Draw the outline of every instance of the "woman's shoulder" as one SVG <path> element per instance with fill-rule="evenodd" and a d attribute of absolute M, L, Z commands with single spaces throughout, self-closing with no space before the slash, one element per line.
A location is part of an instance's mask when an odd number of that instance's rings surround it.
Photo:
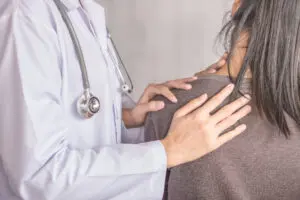
<path fill-rule="evenodd" d="M 198 79 L 191 83 L 192 85 L 192 89 L 187 91 L 175 89 L 171 91 L 173 91 L 178 100 L 179 107 L 191 100 L 200 96 L 201 95 L 206 93 L 209 97 L 214 95 L 231 82 L 228 76 L 219 75 L 213 74 L 209 74 L 211 75 L 204 75 L 198 76 Z M 161 97 L 156 97 L 161 99 L 164 100 L 167 105 L 171 103 L 167 101 L 167 100 Z"/>
<path fill-rule="evenodd" d="M 202 75 L 197 77 L 199 78 L 191 83 L 192 87 L 192 89 L 188 90 L 172 89 L 172 91 L 177 98 L 178 102 L 174 104 L 164 97 L 159 95 L 160 96 L 156 96 L 153 100 L 159 101 L 163 101 L 165 103 L 166 107 L 160 112 L 155 112 L 156 115 L 160 115 L 162 113 L 166 112 L 170 112 L 170 110 L 178 109 L 180 107 L 184 105 L 189 101 L 200 96 L 201 95 L 206 93 L 208 96 L 212 96 L 218 92 L 224 87 L 230 83 L 230 80 L 228 76 L 219 75 L 215 75 L 214 74 L 210 75 Z"/>
<path fill-rule="evenodd" d="M 169 101 L 169 100 L 162 96 L 157 96 L 152 100 L 158 101 L 162 101 L 165 103 L 165 107 L 161 111 L 150 113 L 147 118 L 145 126 L 145 130 L 159 130 L 159 133 L 153 133 L 156 131 L 149 131 L 145 133 L 146 139 L 151 137 L 151 140 L 164 138 L 166 135 L 174 114 L 175 112 L 190 101 L 206 93 L 208 96 L 212 96 L 221 90 L 221 89 L 231 82 L 228 76 L 214 75 L 200 75 L 198 79 L 192 82 L 192 89 L 187 91 L 185 90 L 173 89 L 172 91 L 178 99 L 178 103 L 173 103 Z"/>

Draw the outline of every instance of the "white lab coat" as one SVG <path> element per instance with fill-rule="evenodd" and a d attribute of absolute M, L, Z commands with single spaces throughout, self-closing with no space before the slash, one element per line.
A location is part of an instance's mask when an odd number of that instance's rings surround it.
<path fill-rule="evenodd" d="M 166 166 L 166 157 L 164 149 L 160 142 L 155 142 L 139 144 L 123 144 L 129 142 L 134 143 L 133 138 L 140 139 L 141 137 L 127 135 L 127 130 L 122 136 L 121 103 L 120 84 L 112 66 L 106 66 L 99 47 L 103 48 L 107 57 L 107 41 L 103 8 L 92 0 L 81 0 L 82 7 L 78 0 L 62 0 L 75 27 L 84 54 L 91 86 L 92 93 L 100 99 L 102 107 L 100 113 L 93 118 L 88 120 L 81 119 L 76 111 L 76 101 L 83 91 L 80 67 L 67 29 L 53 1 L 49 0 L 1 0 L 0 5 L 0 152 L 0 200 L 7 200 L 140 200 L 161 199 L 164 185 Z"/>

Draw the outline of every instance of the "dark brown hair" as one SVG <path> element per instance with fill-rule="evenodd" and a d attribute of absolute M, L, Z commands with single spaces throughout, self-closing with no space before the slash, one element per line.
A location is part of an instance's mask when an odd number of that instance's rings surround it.
<path fill-rule="evenodd" d="M 291 131 L 289 130 L 285 115 L 287 114 L 296 121 L 300 127 L 300 0 L 241 0 L 241 5 L 229 22 L 225 25 L 220 33 L 225 39 L 225 45 L 226 49 L 229 53 L 229 62 L 233 52 L 233 50 L 242 32 L 246 31 L 249 35 L 248 48 L 240 72 L 235 80 L 231 79 L 235 82 L 237 91 L 239 89 L 246 71 L 250 67 L 253 79 L 252 84 L 252 91 L 255 95 L 255 99 L 258 110 L 266 117 L 268 121 L 277 126 L 286 137 L 290 136 Z M 230 73 L 230 62 L 229 64 L 229 75 Z"/>

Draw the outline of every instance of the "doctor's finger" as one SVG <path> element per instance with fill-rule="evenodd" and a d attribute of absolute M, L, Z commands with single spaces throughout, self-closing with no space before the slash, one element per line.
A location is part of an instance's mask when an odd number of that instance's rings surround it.
<path fill-rule="evenodd" d="M 194 76 L 192 77 L 185 78 L 181 79 L 178 79 L 178 81 L 184 82 L 188 82 L 186 83 L 191 82 L 192 82 L 198 79 L 198 77 Z"/>
<path fill-rule="evenodd" d="M 246 106 L 244 107 L 238 111 L 222 121 L 218 124 L 217 125 L 216 127 L 219 133 L 220 133 L 236 124 L 237 122 L 246 116 L 251 112 L 251 108 L 250 106 Z"/>
<path fill-rule="evenodd" d="M 233 84 L 230 84 L 224 88 L 217 94 L 210 99 L 206 104 L 195 111 L 195 113 L 201 116 L 207 114 L 211 113 L 214 110 L 219 106 L 220 106 L 225 99 L 233 92 L 234 86 Z"/>
<path fill-rule="evenodd" d="M 198 77 L 189 77 L 191 78 L 187 78 L 175 80 L 169 81 L 163 84 L 165 85 L 169 88 L 171 89 L 173 88 L 187 90 L 189 90 L 193 87 L 192 86 L 190 83 L 198 79 L 196 78 Z"/>
<path fill-rule="evenodd" d="M 228 58 L 228 52 L 225 52 L 222 57 L 221 57 L 219 61 L 223 60 L 227 60 Z"/>
<path fill-rule="evenodd" d="M 238 127 L 231 131 L 226 133 L 218 138 L 217 143 L 217 148 L 228 142 L 245 131 L 247 128 L 248 127 L 244 124 L 243 124 L 239 126 Z"/>
<path fill-rule="evenodd" d="M 151 101 L 151 102 L 143 104 L 138 105 L 136 109 L 139 110 L 140 113 L 145 113 L 145 114 L 149 112 L 155 112 L 160 110 L 164 108 L 165 106 L 164 102 L 162 101 Z"/>
<path fill-rule="evenodd" d="M 165 97 L 172 102 L 175 103 L 177 102 L 177 98 L 175 96 L 170 90 L 167 86 L 161 84 L 159 85 L 155 85 L 153 84 L 148 86 L 140 100 L 139 103 L 143 104 L 147 103 L 152 100 L 151 99 L 157 95 L 161 95 Z"/>
<path fill-rule="evenodd" d="M 227 105 L 222 108 L 217 112 L 213 115 L 212 114 L 211 120 L 216 124 L 228 117 L 241 108 L 247 104 L 250 100 L 250 96 L 248 95 L 246 96 L 240 97 L 240 98 Z"/>
<path fill-rule="evenodd" d="M 218 61 L 217 63 L 216 63 L 219 68 L 226 64 L 228 57 L 228 53 L 225 53 Z"/>
<path fill-rule="evenodd" d="M 199 76 L 207 74 L 215 73 L 226 64 L 228 56 L 228 53 L 225 53 L 217 62 L 209 66 L 205 69 L 201 71 L 196 73 L 195 76 Z"/>
<path fill-rule="evenodd" d="M 202 105 L 204 104 L 208 97 L 207 94 L 204 94 L 199 97 L 191 101 L 184 106 L 178 110 L 176 112 L 174 116 L 175 118 L 180 117 L 182 117 L 188 115 L 188 114 L 193 112 L 194 110 L 198 108 Z"/>
<path fill-rule="evenodd" d="M 178 102 L 177 101 L 177 98 L 175 96 L 168 87 L 161 85 L 157 87 L 155 93 L 155 95 L 161 95 L 168 99 L 170 101 L 174 103 Z"/>
<path fill-rule="evenodd" d="M 219 67 L 217 63 L 215 63 L 211 65 L 204 71 L 208 73 L 213 73 L 217 72 L 217 70 Z M 201 73 L 200 71 L 199 75 Z"/>
<path fill-rule="evenodd" d="M 218 61 L 210 66 L 206 69 L 206 72 L 210 73 L 214 73 L 220 69 L 220 68 L 226 64 L 228 56 L 228 53 L 225 53 Z"/>

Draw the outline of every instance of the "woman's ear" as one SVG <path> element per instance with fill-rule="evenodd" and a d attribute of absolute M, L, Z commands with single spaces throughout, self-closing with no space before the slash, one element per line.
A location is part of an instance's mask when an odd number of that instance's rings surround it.
<path fill-rule="evenodd" d="M 234 16 L 238 9 L 239 9 L 241 2 L 241 0 L 234 0 L 233 6 L 232 7 L 231 16 Z"/>

